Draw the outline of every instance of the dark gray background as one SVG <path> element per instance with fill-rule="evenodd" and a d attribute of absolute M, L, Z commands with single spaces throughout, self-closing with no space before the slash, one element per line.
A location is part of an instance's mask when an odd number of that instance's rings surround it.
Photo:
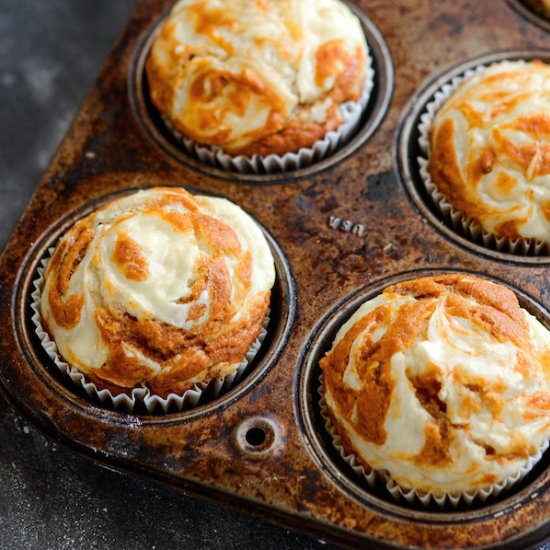
<path fill-rule="evenodd" d="M 185 548 L 216 549 L 246 548 L 267 549 L 326 549 L 331 547 L 214 505 L 160 488 L 148 483 L 100 468 L 51 443 L 20 419 L 0 399 L 0 548 L 5 549 L 156 549 Z M 81 103 L 134 5 L 134 0 L 0 0 L 0 247 L 4 244 Z"/>
<path fill-rule="evenodd" d="M 157 549 L 184 548 L 215 549 L 247 548 L 266 549 L 329 549 L 333 547 L 201 501 L 162 489 L 145 482 L 103 469 L 76 456 L 48 441 L 9 410 L 0 399 L 0 549 L 91 549 L 108 548 Z M 103 61 L 133 7 L 134 0 L 0 0 L 0 248 L 4 244 L 85 96 Z"/>

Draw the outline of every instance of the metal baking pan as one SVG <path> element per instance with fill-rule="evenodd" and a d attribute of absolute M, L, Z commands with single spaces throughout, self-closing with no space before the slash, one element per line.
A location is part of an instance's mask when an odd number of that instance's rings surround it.
<path fill-rule="evenodd" d="M 219 502 L 345 546 L 450 548 L 475 547 L 512 548 L 537 546 L 550 536 L 550 459 L 547 455 L 522 483 L 501 497 L 467 508 L 438 510 L 394 502 L 380 491 L 368 491 L 332 450 L 317 408 L 318 360 L 330 344 L 335 329 L 357 305 L 392 282 L 437 271 L 462 270 L 481 274 L 513 287 L 522 304 L 548 325 L 550 257 L 519 257 L 485 249 L 460 237 L 439 220 L 421 187 L 416 166 L 416 120 L 440 83 L 472 66 L 504 59 L 537 58 L 550 62 L 549 36 L 543 24 L 533 24 L 511 1 L 472 2 L 467 0 L 418 2 L 365 0 L 348 3 L 361 17 L 374 60 L 376 84 L 358 134 L 336 154 L 311 167 L 291 173 L 268 175 L 236 175 L 205 166 L 184 153 L 163 129 L 149 103 L 143 65 L 154 32 L 172 2 L 168 0 L 141 0 L 0 257 L 0 320 L 5 329 L 0 336 L 0 391 L 21 415 L 55 441 L 101 464 Z M 225 196 L 244 208 L 264 226 L 275 256 L 277 272 L 269 336 L 252 372 L 227 394 L 191 410 L 167 415 L 134 415 L 108 410 L 74 389 L 51 368 L 34 335 L 29 304 L 37 266 L 47 250 L 70 224 L 109 198 L 152 185 L 183 185 L 191 190 Z"/>

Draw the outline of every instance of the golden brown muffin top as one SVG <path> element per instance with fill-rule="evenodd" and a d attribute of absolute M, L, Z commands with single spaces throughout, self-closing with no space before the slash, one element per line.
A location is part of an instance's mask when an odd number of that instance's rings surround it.
<path fill-rule="evenodd" d="M 533 317 L 520 307 L 514 293 L 507 288 L 471 275 L 455 274 L 416 279 L 389 287 L 380 295 L 364 304 L 340 330 L 331 350 L 321 362 L 327 407 L 347 452 L 355 454 L 368 468 L 386 470 L 400 486 L 434 494 L 455 493 L 486 487 L 516 472 L 550 435 L 550 333 Z"/>
<path fill-rule="evenodd" d="M 481 225 L 485 230 L 498 236 L 514 239 L 519 237 L 550 241 L 550 67 L 540 62 L 504 62 L 480 71 L 465 81 L 445 103 L 434 119 L 431 134 L 430 174 L 434 183 L 453 207 Z"/>
<path fill-rule="evenodd" d="M 337 0 L 235 0 L 228 2 L 221 0 L 180 0 L 165 21 L 153 45 L 146 67 L 153 103 L 177 130 L 187 137 L 201 144 L 219 146 L 232 155 L 243 155 L 296 152 L 302 147 L 309 147 L 343 122 L 339 106 L 346 101 L 359 99 L 364 85 L 367 47 L 359 21 L 344 4 Z"/>
<path fill-rule="evenodd" d="M 41 304 L 43 322 L 65 360 L 103 387 L 131 388 L 145 382 L 155 394 L 181 393 L 198 382 L 224 376 L 236 369 L 259 334 L 269 305 L 270 291 L 274 281 L 273 259 L 268 245 L 259 227 L 239 207 L 224 199 L 194 196 L 179 188 L 155 188 L 136 193 L 111 203 L 76 223 L 60 240 L 46 269 Z"/>

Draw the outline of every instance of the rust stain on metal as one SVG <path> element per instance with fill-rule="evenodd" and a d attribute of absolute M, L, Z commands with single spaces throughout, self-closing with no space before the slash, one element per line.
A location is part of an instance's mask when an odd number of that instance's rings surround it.
<path fill-rule="evenodd" d="M 320 319 L 347 295 L 382 277 L 428 268 L 462 268 L 493 275 L 523 290 L 549 308 L 548 263 L 528 265 L 500 262 L 457 246 L 428 225 L 413 207 L 394 169 L 395 136 L 403 109 L 428 76 L 441 72 L 442 68 L 498 49 L 547 47 L 548 36 L 501 1 L 424 2 L 365 0 L 354 2 L 380 30 L 391 51 L 395 73 L 393 101 L 385 119 L 370 139 L 351 155 L 320 172 L 313 168 L 299 178 L 283 175 L 268 184 L 197 169 L 192 163 L 181 162 L 155 142 L 143 125 L 133 84 L 141 47 L 171 2 L 167 0 L 141 0 L 85 103 L 35 193 L 0 258 L 0 321 L 5 329 L 0 336 L 0 386 L 14 407 L 45 433 L 94 460 L 234 506 L 351 547 L 389 543 L 430 548 L 445 548 L 490 545 L 513 548 L 517 534 L 534 544 L 550 534 L 550 475 L 548 467 L 529 485 L 486 513 L 482 507 L 473 512 L 445 513 L 423 512 L 374 498 L 368 501 L 355 498 L 324 468 L 311 448 L 297 415 L 298 369 L 303 351 Z M 282 247 L 294 276 L 298 310 L 287 341 L 267 372 L 243 392 L 236 391 L 216 404 L 185 413 L 164 416 L 139 417 L 105 410 L 68 388 L 48 366 L 32 335 L 28 304 L 33 268 L 52 237 L 103 196 L 146 185 L 181 185 L 226 196 L 256 217 Z M 246 419 L 267 416 L 277 424 L 278 447 L 261 458 L 247 455 L 232 443 L 235 431 Z M 277 306 L 290 308 L 291 297 L 282 296 Z"/>

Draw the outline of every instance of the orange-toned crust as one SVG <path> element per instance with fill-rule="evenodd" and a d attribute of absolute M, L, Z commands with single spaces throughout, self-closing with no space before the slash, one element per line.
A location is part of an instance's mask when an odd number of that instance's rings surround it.
<path fill-rule="evenodd" d="M 197 2 L 193 5 L 189 6 L 187 13 L 194 22 L 195 30 L 196 34 L 202 34 L 207 36 L 211 39 L 230 56 L 234 53 L 234 49 L 230 41 L 224 38 L 222 33 L 218 30 L 235 31 L 239 26 L 239 22 L 222 8 L 213 8 L 208 6 L 208 0 L 205 0 L 201 2 Z"/>
<path fill-rule="evenodd" d="M 421 334 L 425 334 L 429 320 L 437 304 L 444 300 L 447 312 L 452 316 L 465 318 L 474 323 L 498 342 L 511 342 L 518 348 L 516 369 L 527 377 L 545 361 L 537 353 L 531 341 L 529 326 L 514 293 L 507 288 L 476 277 L 457 274 L 423 278 L 404 282 L 387 288 L 384 293 L 413 297 L 416 301 L 404 303 L 391 317 L 392 305 L 388 303 L 379 306 L 357 321 L 334 347 L 320 362 L 324 377 L 324 389 L 331 394 L 338 417 L 330 410 L 331 416 L 347 452 L 359 455 L 339 418 L 344 419 L 363 440 L 380 446 L 386 442 L 385 421 L 394 386 L 391 376 L 391 359 L 397 352 L 405 352 Z M 446 405 L 437 397 L 442 385 L 436 369 L 420 377 L 408 379 L 422 407 L 430 414 L 431 422 L 425 425 L 425 445 L 412 461 L 423 466 L 443 467 L 452 463 L 450 448 L 456 429 L 468 429 L 463 424 L 457 428 L 450 423 L 446 414 Z M 467 418 L 483 405 L 498 419 L 505 409 L 502 381 L 495 380 L 492 384 L 481 378 L 474 378 L 463 371 L 455 371 L 456 382 L 471 390 L 471 397 L 463 402 L 463 417 Z M 343 383 L 343 377 L 349 362 L 352 347 L 360 334 L 363 341 L 356 347 L 355 366 L 362 386 L 357 390 Z M 505 457 L 494 454 L 494 449 L 486 448 L 487 453 L 495 460 L 511 460 L 527 457 L 532 450 L 519 436 Z M 548 394 L 540 392 L 532 398 L 532 416 L 547 415 L 550 405 Z M 384 336 L 375 343 L 373 336 L 381 326 L 387 327 Z"/>
<path fill-rule="evenodd" d="M 550 175 L 550 114 L 538 114 L 520 117 L 506 124 L 502 125 L 500 129 L 494 131 L 495 140 L 497 147 L 497 154 L 502 154 L 512 161 L 526 176 L 530 180 L 540 176 Z M 510 140 L 506 135 L 507 131 L 520 132 L 532 138 L 535 141 L 519 145 Z"/>
<path fill-rule="evenodd" d="M 252 279 L 252 260 L 250 252 L 244 252 L 235 231 L 227 225 L 201 211 L 199 201 L 181 188 L 176 196 L 169 188 L 167 193 L 142 213 L 149 215 L 157 215 L 172 225 L 175 231 L 194 231 L 197 237 L 210 249 L 210 253 L 198 265 L 190 294 L 178 302 L 182 304 L 195 302 L 206 289 L 210 298 L 207 319 L 187 330 L 149 318 L 138 319 L 108 303 L 100 304 L 95 311 L 95 322 L 108 353 L 108 359 L 101 368 L 90 368 L 69 351 L 66 361 L 76 366 L 100 386 L 119 391 L 146 383 L 154 393 L 164 396 L 172 392 L 182 393 L 198 381 L 207 381 L 230 372 L 241 362 L 260 332 L 269 306 L 270 292 L 249 296 Z M 72 277 L 94 238 L 94 223 L 99 210 L 75 224 L 59 243 L 48 265 L 46 275 L 52 282 L 47 298 L 47 308 L 58 326 L 68 330 L 75 327 L 80 320 L 80 312 L 84 304 L 84 296 L 69 294 Z M 128 280 L 140 282 L 148 278 L 147 260 L 141 255 L 139 245 L 124 232 L 120 232 L 115 243 L 112 262 Z M 187 316 L 187 321 L 197 321 L 206 311 L 206 305 L 194 304 Z M 161 206 L 179 202 L 189 210 L 185 213 L 161 210 Z M 232 257 L 236 264 L 233 289 L 225 259 L 226 255 Z M 154 372 L 147 363 L 148 358 L 160 366 L 160 372 Z M 128 348 L 138 351 L 146 360 L 141 359 L 134 351 L 128 353 Z M 238 321 L 233 318 L 238 311 L 243 311 Z M 51 328 L 43 321 L 51 335 Z"/>
<path fill-rule="evenodd" d="M 372 467 L 359 455 L 356 452 L 353 444 L 348 436 L 347 437 L 346 431 L 341 423 L 331 410 L 327 410 L 330 420 L 333 425 L 336 432 L 340 437 L 343 449 L 346 455 L 353 455 L 358 463 L 365 469 L 366 473 L 372 472 Z"/>
<path fill-rule="evenodd" d="M 311 103 L 299 104 L 290 112 L 274 86 L 245 61 L 241 72 L 226 70 L 216 65 L 213 54 L 206 55 L 192 44 L 180 44 L 175 35 L 175 24 L 169 20 L 161 28 L 146 64 L 146 69 L 152 102 L 158 110 L 166 116 L 175 129 L 191 140 L 201 144 L 221 147 L 232 155 L 254 155 L 283 154 L 312 146 L 329 132 L 336 129 L 342 122 L 338 106 L 347 101 L 359 99 L 364 85 L 366 61 L 364 49 L 358 45 L 354 53 L 347 51 L 341 40 L 331 40 L 321 45 L 316 53 L 315 83 L 323 88 L 326 82 L 333 82 L 329 89 L 314 100 L 315 104 L 330 103 L 323 120 L 302 117 L 304 110 L 311 108 Z M 226 10 L 211 7 L 207 0 L 186 7 L 186 14 L 193 23 L 196 33 L 205 37 L 217 46 L 230 58 L 238 54 L 226 37 L 226 33 L 238 36 L 246 31 L 237 17 Z M 238 146 L 229 142 L 233 127 L 227 128 L 226 119 L 244 117 L 247 109 L 254 102 L 269 112 L 263 125 L 242 135 Z M 283 59 L 288 59 L 297 69 L 300 60 L 290 53 L 288 40 L 299 42 L 303 37 L 301 29 L 289 18 L 283 21 L 288 37 L 256 39 L 260 48 L 267 44 Z M 190 83 L 189 93 L 175 115 L 172 110 L 182 74 L 187 74 L 185 81 Z M 261 12 L 276 12 L 273 3 L 267 0 L 258 0 L 253 3 Z M 223 105 L 213 99 L 224 96 Z M 297 52 L 303 48 L 296 46 Z"/>
<path fill-rule="evenodd" d="M 446 415 L 446 405 L 439 400 L 438 395 L 441 388 L 441 383 L 438 379 L 435 373 L 426 376 L 410 379 L 415 389 L 416 396 L 425 409 L 429 412 L 434 422 L 425 426 L 425 442 L 423 447 L 419 454 L 414 458 L 415 463 L 425 465 L 445 465 L 451 463 L 450 448 L 450 429 L 449 422 Z"/>
<path fill-rule="evenodd" d="M 520 203 L 515 207 L 506 202 L 514 200 L 510 194 L 520 180 L 528 184 L 538 177 L 550 175 L 550 114 L 542 111 L 519 116 L 515 111 L 524 103 L 537 102 L 532 90 L 521 94 L 509 84 L 515 82 L 520 89 L 525 74 L 505 71 L 487 77 L 467 91 L 460 88 L 450 97 L 435 118 L 431 134 L 431 151 L 429 169 L 432 180 L 454 208 L 486 229 L 490 220 L 503 218 L 502 222 L 495 223 L 490 230 L 493 234 L 511 239 L 522 238 L 521 227 L 529 221 L 529 217 L 516 211 L 523 209 Z M 502 206 L 490 206 L 477 191 L 480 181 L 497 169 L 494 187 L 505 196 Z M 475 146 L 474 132 L 491 131 L 488 147 L 480 149 Z M 528 72 L 550 75 L 550 68 L 542 62 L 535 61 L 526 65 Z M 482 101 L 491 105 L 487 112 L 476 111 L 471 105 L 477 101 Z M 459 112 L 464 122 L 459 127 L 448 114 L 453 112 Z M 458 144 L 467 144 L 461 154 L 464 159 L 459 161 Z M 514 137 L 521 133 L 530 139 L 524 141 Z M 526 199 L 533 200 L 532 196 L 526 191 Z M 488 90 L 481 94 L 481 88 Z M 499 124 L 492 126 L 497 119 Z"/>
<path fill-rule="evenodd" d="M 172 392 L 182 393 L 192 386 L 189 380 L 206 381 L 226 374 L 225 369 L 241 361 L 260 332 L 269 303 L 269 294 L 258 299 L 251 311 L 251 318 L 237 323 L 223 323 L 224 319 L 214 319 L 201 326 L 199 330 L 186 331 L 150 320 L 140 320 L 102 308 L 96 312 L 96 322 L 102 334 L 103 340 L 109 348 L 110 356 L 103 368 L 92 373 L 95 379 L 123 388 L 134 387 L 145 381 L 155 394 L 164 396 Z M 150 358 L 163 365 L 163 371 L 155 376 L 151 377 L 150 369 L 137 358 L 128 358 L 122 349 L 126 343 L 140 351 L 146 357 Z"/>
<path fill-rule="evenodd" d="M 358 46 L 352 55 L 345 48 L 341 40 L 333 40 L 323 44 L 316 52 L 316 59 L 317 63 L 316 70 L 315 79 L 318 86 L 323 87 L 327 80 L 334 79 L 334 83 L 327 97 L 331 98 L 335 104 L 339 104 L 349 100 L 358 100 L 361 94 L 365 70 L 365 59 L 362 49 Z"/>
<path fill-rule="evenodd" d="M 445 422 L 425 425 L 425 442 L 424 446 L 418 455 L 414 459 L 415 463 L 421 465 L 431 465 L 440 466 L 450 464 L 452 460 L 450 453 L 450 442 L 449 425 Z"/>
<path fill-rule="evenodd" d="M 486 212 L 485 206 L 480 204 L 472 194 L 469 186 L 462 176 L 461 168 L 454 144 L 454 139 L 456 128 L 453 120 L 449 119 L 442 124 L 437 133 L 432 133 L 432 151 L 430 159 L 430 174 L 433 181 L 451 204 L 462 213 L 480 223 L 485 215 L 492 212 Z M 484 151 L 481 157 L 471 162 L 469 172 L 475 181 L 479 181 L 480 176 L 492 168 L 485 159 L 494 156 L 493 152 Z"/>
<path fill-rule="evenodd" d="M 81 313 L 84 303 L 84 296 L 80 294 L 74 294 L 69 292 L 70 279 L 85 255 L 93 235 L 93 217 L 91 216 L 76 223 L 69 236 L 58 245 L 44 275 L 46 279 L 51 276 L 52 282 L 48 297 L 51 312 L 56 324 L 65 329 L 71 329 L 80 322 Z"/>
<path fill-rule="evenodd" d="M 528 419 L 545 418 L 550 417 L 550 396 L 548 393 L 542 392 L 536 392 L 531 398 L 528 403 L 528 408 L 526 414 Z"/>
<path fill-rule="evenodd" d="M 303 148 L 307 148 L 312 146 L 318 141 L 322 139 L 328 132 L 336 129 L 341 124 L 341 118 L 336 109 L 331 111 L 324 124 L 308 124 L 290 123 L 283 129 L 253 143 L 247 146 L 230 152 L 237 155 L 251 156 L 255 154 L 265 156 L 272 154 L 281 156 L 288 152 L 296 152 Z"/>
<path fill-rule="evenodd" d="M 337 106 L 346 101 L 359 99 L 364 78 L 364 59 L 359 50 L 357 56 L 347 60 L 346 70 L 339 74 L 331 91 L 318 100 L 320 104 L 327 99 L 332 99 L 335 104 L 328 109 L 323 123 L 303 122 L 298 120 L 301 111 L 309 106 L 300 104 L 287 118 L 284 113 L 284 108 L 275 94 L 270 94 L 269 83 L 261 83 L 259 77 L 248 69 L 237 75 L 228 72 L 203 75 L 194 82 L 188 110 L 196 112 L 194 126 L 184 125 L 179 119 L 170 119 L 177 130 L 190 139 L 202 144 L 220 146 L 233 155 L 251 156 L 257 154 L 264 156 L 271 154 L 283 155 L 288 152 L 296 152 L 300 149 L 311 147 L 329 132 L 338 128 L 343 121 Z M 236 148 L 229 147 L 226 142 L 230 131 L 221 129 L 222 119 L 230 112 L 242 116 L 249 102 L 257 95 L 264 96 L 265 102 L 271 105 L 271 113 L 264 126 L 248 134 L 249 144 Z M 159 75 L 163 71 L 155 67 L 153 61 L 147 63 L 148 76 L 152 92 L 152 100 L 159 111 L 165 114 L 169 112 L 174 93 L 162 82 Z M 229 96 L 227 109 L 208 108 L 208 103 L 230 80 L 239 87 Z M 205 87 L 209 90 L 208 95 L 203 95 Z M 205 137 L 206 130 L 211 132 Z M 208 86 L 204 83 L 208 77 Z M 357 86 L 358 80 L 362 86 Z"/>
<path fill-rule="evenodd" d="M 117 266 L 127 279 L 140 282 L 148 279 L 148 264 L 146 259 L 142 257 L 139 245 L 132 240 L 127 234 L 120 234 L 117 239 L 112 259 Z"/>
<path fill-rule="evenodd" d="M 215 69 L 210 64 L 209 59 L 196 61 L 193 76 L 194 80 L 191 86 L 189 99 L 184 108 L 187 125 L 182 121 L 182 117 L 172 118 L 171 122 L 177 130 L 196 142 L 228 148 L 227 141 L 230 135 L 230 130 L 224 127 L 224 120 L 229 116 L 244 117 L 248 104 L 257 100 L 261 105 L 269 106 L 270 112 L 263 127 L 249 132 L 247 136 L 250 141 L 259 140 L 278 132 L 283 129 L 286 107 L 270 84 L 252 69 L 246 68 L 239 73 Z M 224 92 L 226 104 L 222 106 L 213 100 Z M 169 112 L 169 106 L 156 105 L 162 113 Z M 244 148 L 231 149 L 232 154 L 243 154 Z"/>

